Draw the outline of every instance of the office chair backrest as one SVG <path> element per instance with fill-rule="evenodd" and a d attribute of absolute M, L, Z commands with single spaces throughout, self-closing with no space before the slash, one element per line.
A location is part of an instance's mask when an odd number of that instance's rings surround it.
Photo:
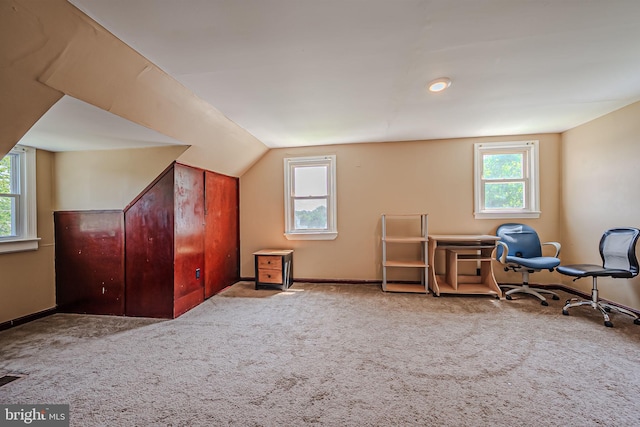
<path fill-rule="evenodd" d="M 542 256 L 541 244 L 537 232 L 532 228 L 524 224 L 514 223 L 502 224 L 497 229 L 496 234 L 503 242 L 507 244 L 509 251 L 508 256 L 515 256 L 523 258 L 533 258 Z M 498 245 L 497 252 L 498 259 L 502 254 L 502 247 Z"/>
<path fill-rule="evenodd" d="M 633 228 L 614 228 L 605 231 L 601 239 L 599 248 L 601 257 L 603 261 L 603 267 L 607 269 L 613 269 L 626 270 L 630 272 L 632 277 L 638 275 L 639 267 L 635 247 L 640 235 L 640 230 Z"/>

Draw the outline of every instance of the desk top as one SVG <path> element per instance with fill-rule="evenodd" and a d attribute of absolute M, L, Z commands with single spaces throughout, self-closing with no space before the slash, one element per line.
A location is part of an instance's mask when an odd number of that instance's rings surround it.
<path fill-rule="evenodd" d="M 439 241 L 458 242 L 481 241 L 488 241 L 486 240 L 496 241 L 500 240 L 500 237 L 493 235 L 428 235 L 429 240 Z"/>
<path fill-rule="evenodd" d="M 253 253 L 253 255 L 273 255 L 280 256 L 287 255 L 293 252 L 293 250 L 283 249 L 264 249 Z"/>

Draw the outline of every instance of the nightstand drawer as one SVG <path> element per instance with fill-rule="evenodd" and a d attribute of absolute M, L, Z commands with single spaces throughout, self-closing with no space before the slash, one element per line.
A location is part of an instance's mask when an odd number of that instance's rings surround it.
<path fill-rule="evenodd" d="M 259 282 L 265 283 L 282 284 L 283 280 L 282 272 L 281 270 L 259 269 L 258 272 L 258 278 Z"/>
<path fill-rule="evenodd" d="M 267 269 L 282 270 L 282 256 L 260 255 L 262 256 L 258 256 L 258 269 Z"/>

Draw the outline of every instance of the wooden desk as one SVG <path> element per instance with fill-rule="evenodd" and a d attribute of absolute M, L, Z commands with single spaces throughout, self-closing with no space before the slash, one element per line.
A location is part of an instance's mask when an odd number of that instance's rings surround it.
<path fill-rule="evenodd" d="M 255 260 L 255 289 L 268 288 L 275 287 L 284 290 L 288 289 L 293 283 L 293 260 L 292 258 L 293 250 L 265 249 L 253 253 Z"/>
<path fill-rule="evenodd" d="M 490 235 L 428 235 L 428 260 L 430 275 L 429 286 L 435 296 L 442 294 L 476 294 L 491 295 L 501 298 L 502 292 L 495 279 L 492 268 L 492 254 L 500 237 Z M 436 251 L 443 251 L 445 258 L 445 270 L 442 275 L 436 272 Z M 475 263 L 477 272 L 475 275 L 463 274 L 459 272 L 460 263 Z"/>

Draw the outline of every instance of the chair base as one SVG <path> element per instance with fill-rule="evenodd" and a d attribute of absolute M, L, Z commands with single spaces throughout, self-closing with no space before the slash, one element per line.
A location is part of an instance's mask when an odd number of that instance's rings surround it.
<path fill-rule="evenodd" d="M 575 307 L 589 305 L 594 309 L 598 309 L 602 313 L 604 320 L 604 325 L 607 327 L 613 327 L 613 324 L 610 319 L 609 312 L 614 311 L 628 315 L 634 318 L 634 324 L 640 325 L 640 317 L 636 314 L 626 309 L 605 303 L 599 300 L 597 294 L 597 289 L 592 290 L 592 300 L 579 300 L 578 298 L 574 298 L 567 300 L 562 310 L 562 315 L 569 315 L 568 309 Z"/>
<path fill-rule="evenodd" d="M 515 293 L 522 293 L 532 295 L 536 297 L 541 301 L 541 305 L 548 306 L 548 303 L 545 297 L 541 294 L 543 293 L 552 295 L 552 299 L 557 300 L 560 298 L 555 292 L 547 289 L 536 288 L 532 288 L 527 284 L 523 284 L 521 285 L 500 285 L 501 288 L 511 289 L 505 293 L 505 298 L 508 300 L 512 300 L 511 295 Z"/>

